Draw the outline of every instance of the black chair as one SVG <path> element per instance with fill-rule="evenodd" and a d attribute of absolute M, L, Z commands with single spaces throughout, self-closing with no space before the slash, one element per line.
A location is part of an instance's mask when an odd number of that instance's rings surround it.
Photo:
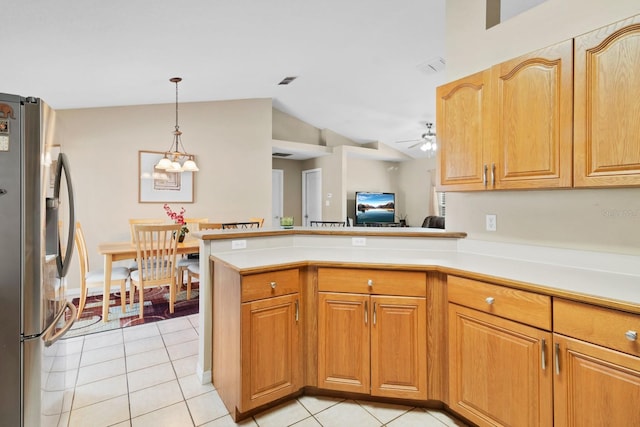
<path fill-rule="evenodd" d="M 232 223 L 222 223 L 222 229 L 244 229 L 255 228 L 259 228 L 260 224 L 259 222 L 236 222 Z"/>
<path fill-rule="evenodd" d="M 445 229 L 445 218 L 441 216 L 427 216 L 424 220 L 422 224 L 423 229 L 424 228 L 430 228 Z"/>
<path fill-rule="evenodd" d="M 313 227 L 344 227 L 345 225 L 345 221 L 310 221 L 310 226 Z"/>

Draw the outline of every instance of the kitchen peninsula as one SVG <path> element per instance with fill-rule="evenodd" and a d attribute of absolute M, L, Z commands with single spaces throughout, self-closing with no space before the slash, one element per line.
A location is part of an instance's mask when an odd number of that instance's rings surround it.
<path fill-rule="evenodd" d="M 585 374 L 580 363 L 573 363 L 583 355 L 603 365 L 598 385 L 625 402 L 640 389 L 640 347 L 636 336 L 640 326 L 640 257 L 468 240 L 465 233 L 416 228 L 396 229 L 344 228 L 331 230 L 296 228 L 290 230 L 272 229 L 208 231 L 194 233 L 200 240 L 200 339 L 198 374 L 204 383 L 212 380 L 232 416 L 237 420 L 299 393 L 330 394 L 430 406 L 446 406 L 476 424 L 487 425 L 498 419 L 510 419 L 512 424 L 552 425 L 593 390 L 577 390 L 570 382 Z M 512 403 L 495 409 L 486 397 L 487 384 L 494 384 L 498 397 Z M 620 371 L 637 386 L 620 387 Z M 511 375 L 495 375 L 499 372 L 520 372 L 527 380 Z M 637 416 L 630 410 L 619 410 L 627 419 Z M 482 365 L 494 360 L 497 366 Z"/>

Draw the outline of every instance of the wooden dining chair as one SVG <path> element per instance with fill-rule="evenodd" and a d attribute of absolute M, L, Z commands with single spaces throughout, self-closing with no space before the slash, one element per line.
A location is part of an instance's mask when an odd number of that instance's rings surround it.
<path fill-rule="evenodd" d="M 200 217 L 202 218 L 184 218 L 184 220 L 190 232 L 195 231 L 199 231 L 200 229 L 200 224 L 204 223 L 208 223 L 209 219 L 204 217 Z"/>
<path fill-rule="evenodd" d="M 255 217 L 251 217 L 250 219 L 249 217 L 249 222 L 257 222 L 259 223 L 258 227 L 261 228 L 263 227 L 264 223 L 264 218 Z"/>
<path fill-rule="evenodd" d="M 143 319 L 144 313 L 144 289 L 152 287 L 159 287 L 168 285 L 170 294 L 169 301 L 169 312 L 173 314 L 176 295 L 176 257 L 178 241 L 177 236 L 181 227 L 181 224 L 152 225 L 144 224 L 135 226 L 135 231 L 134 235 L 136 244 L 138 269 L 131 272 L 132 292 L 137 290 L 140 309 L 139 319 Z M 132 293 L 131 300 L 132 306 L 134 301 L 134 294 Z"/>
<path fill-rule="evenodd" d="M 199 274 L 200 270 L 199 268 L 199 264 L 192 264 L 194 265 L 189 265 L 187 269 L 187 293 L 186 298 L 188 301 L 191 297 L 192 281 L 194 278 L 199 280 Z"/>
<path fill-rule="evenodd" d="M 164 224 L 167 222 L 163 219 L 157 218 L 130 218 L 129 220 L 130 230 L 131 242 L 135 244 L 135 226 L 143 224 Z"/>
<path fill-rule="evenodd" d="M 79 258 L 80 268 L 80 289 L 81 293 L 77 313 L 77 319 L 80 318 L 85 306 L 89 287 L 98 287 L 102 289 L 104 285 L 104 269 L 99 269 L 91 270 L 89 266 L 88 252 L 85 239 L 80 222 L 76 222 L 75 243 Z M 125 267 L 113 267 L 111 274 L 111 286 L 119 286 L 120 290 L 121 307 L 123 314 L 126 310 L 126 283 L 130 275 L 130 270 Z M 103 304 L 109 305 L 109 295 L 104 295 Z"/>
<path fill-rule="evenodd" d="M 345 221 L 310 221 L 310 226 L 313 227 L 344 227 L 345 225 Z"/>
<path fill-rule="evenodd" d="M 255 228 L 259 228 L 259 222 L 243 222 L 223 223 L 222 225 L 222 229 L 244 229 Z"/>
<path fill-rule="evenodd" d="M 178 257 L 176 266 L 177 270 L 177 282 L 179 286 L 178 291 L 184 283 L 184 273 L 186 272 L 187 266 L 192 264 L 196 264 L 200 261 L 196 258 L 191 258 L 185 255 Z M 208 222 L 208 218 L 183 218 L 188 227 L 190 232 L 196 231 L 200 231 L 200 225 Z"/>
<path fill-rule="evenodd" d="M 200 223 L 200 230 L 220 229 L 222 229 L 222 223 Z"/>

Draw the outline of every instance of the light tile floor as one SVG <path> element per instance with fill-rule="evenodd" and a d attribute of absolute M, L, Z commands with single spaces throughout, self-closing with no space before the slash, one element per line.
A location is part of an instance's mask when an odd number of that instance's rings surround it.
<path fill-rule="evenodd" d="M 238 424 L 234 423 L 212 384 L 201 385 L 195 374 L 198 346 L 198 314 L 65 340 L 67 356 L 64 376 L 67 383 L 74 386 L 65 390 L 62 416 L 51 421 L 52 426 L 89 427 L 162 427 L 204 426 L 208 427 L 241 426 L 279 427 L 294 425 L 298 427 L 317 426 L 385 426 L 394 427 L 425 426 L 440 427 L 465 425 L 443 411 L 326 397 L 303 396 L 261 413 Z"/>

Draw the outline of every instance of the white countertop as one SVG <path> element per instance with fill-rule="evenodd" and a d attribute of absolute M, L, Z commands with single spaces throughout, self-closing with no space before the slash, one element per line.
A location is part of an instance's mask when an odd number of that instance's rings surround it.
<path fill-rule="evenodd" d="M 553 248 L 536 248 L 520 245 L 504 245 L 505 253 L 500 253 L 495 243 L 488 243 L 487 255 L 479 254 L 483 249 L 482 243 L 452 245 L 440 239 L 426 243 L 431 248 L 394 249 L 399 239 L 393 239 L 394 244 L 385 248 L 372 242 L 374 247 L 325 247 L 316 239 L 312 243 L 301 241 L 288 242 L 285 246 L 217 252 L 212 255 L 242 271 L 301 262 L 363 264 L 384 264 L 435 269 L 459 270 L 482 275 L 499 283 L 501 279 L 540 288 L 540 292 L 563 297 L 568 293 L 620 303 L 640 312 L 640 257 L 624 255 L 591 253 Z M 526 260 L 514 258 L 518 256 L 526 256 Z M 566 265 L 562 264 L 563 257 Z"/>

